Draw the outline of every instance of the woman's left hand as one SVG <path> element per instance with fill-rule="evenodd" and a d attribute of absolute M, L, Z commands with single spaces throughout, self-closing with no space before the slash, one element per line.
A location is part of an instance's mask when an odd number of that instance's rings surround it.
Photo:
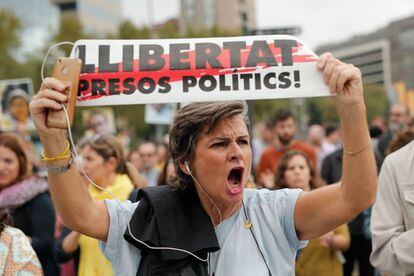
<path fill-rule="evenodd" d="M 364 104 L 363 91 L 363 86 L 361 72 L 358 68 L 351 64 L 344 63 L 337 59 L 330 53 L 325 53 L 320 56 L 317 66 L 323 73 L 324 82 L 328 85 L 331 93 L 337 93 L 336 97 L 333 98 L 339 112 L 344 110 L 348 107 L 354 105 Z"/>

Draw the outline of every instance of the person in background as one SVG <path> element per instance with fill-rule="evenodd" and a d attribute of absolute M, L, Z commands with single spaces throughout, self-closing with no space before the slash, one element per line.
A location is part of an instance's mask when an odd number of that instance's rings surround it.
<path fill-rule="evenodd" d="M 135 171 L 139 174 L 138 177 L 138 181 L 133 181 L 133 183 L 135 187 L 135 189 L 138 189 L 143 188 L 148 186 L 148 182 L 146 178 L 143 174 L 139 173 L 143 170 L 143 161 L 139 152 L 137 148 L 136 148 L 129 151 L 126 160 L 127 158 L 127 164 L 129 164 L 133 166 Z"/>
<path fill-rule="evenodd" d="M 0 132 L 12 132 L 19 136 L 21 143 L 25 150 L 27 156 L 36 173 L 42 174 L 43 165 L 38 157 L 41 153 L 41 145 L 34 125 L 29 112 L 29 106 L 30 98 L 28 93 L 18 87 L 7 91 L 4 97 L 3 108 L 5 114 L 0 115 Z"/>
<path fill-rule="evenodd" d="M 387 150 L 388 154 L 383 163 L 378 180 L 378 193 L 377 200 L 372 209 L 370 225 L 370 229 L 372 237 L 372 251 L 370 259 L 373 266 L 383 273 L 396 276 L 403 275 L 414 275 L 414 256 L 413 252 L 414 244 L 414 175 L 413 171 L 414 165 L 414 131 L 409 129 L 397 134 L 391 141 Z"/>
<path fill-rule="evenodd" d="M 172 179 L 175 175 L 175 172 L 174 165 L 170 156 L 168 155 L 166 159 L 163 163 L 165 163 L 165 164 L 159 174 L 157 181 L 157 186 L 169 185 L 172 184 Z M 139 189 L 147 187 L 147 182 L 145 177 L 141 174 L 142 179 L 143 177 L 146 184 L 145 186 L 136 186 L 132 192 L 131 193 L 128 199 L 132 202 L 137 202 L 138 195 Z"/>
<path fill-rule="evenodd" d="M 130 147 L 131 141 L 131 134 L 132 130 L 128 119 L 126 116 L 118 115 L 120 116 L 116 116 L 115 122 L 116 128 L 116 137 L 123 147 L 124 152 L 128 152 Z"/>
<path fill-rule="evenodd" d="M 342 252 L 346 251 L 350 244 L 350 238 L 347 225 L 343 224 L 329 232 L 316 239 L 311 240 L 306 248 L 300 250 L 296 263 L 296 276 L 343 276 L 342 262 L 343 258 Z M 286 153 L 281 159 L 276 173 L 275 186 L 280 189 L 284 188 L 288 188 L 292 189 L 299 188 L 305 191 L 309 191 L 317 189 L 325 185 L 323 181 L 319 176 L 310 162 L 309 158 L 302 152 L 293 150 Z"/>
<path fill-rule="evenodd" d="M 139 145 L 138 150 L 141 156 L 142 162 L 142 170 L 139 172 L 143 175 L 144 175 L 148 182 L 148 186 L 151 187 L 157 186 L 157 181 L 160 171 L 156 168 L 157 158 L 157 148 L 155 144 L 151 142 L 144 142 Z"/>
<path fill-rule="evenodd" d="M 383 158 L 386 156 L 386 152 L 389 143 L 397 133 L 403 130 L 408 126 L 410 119 L 409 112 L 408 108 L 404 105 L 400 104 L 395 104 L 391 106 L 388 125 L 388 130 L 384 136 L 379 140 L 378 147 L 379 152 L 381 153 Z"/>
<path fill-rule="evenodd" d="M 43 275 L 42 268 L 38 258 L 31 245 L 29 240 L 22 231 L 12 226 L 12 219 L 5 209 L 0 208 L 0 275 L 27 275 L 38 276 Z"/>
<path fill-rule="evenodd" d="M 122 145 L 116 138 L 111 135 L 99 135 L 86 140 L 80 146 L 80 154 L 82 158 L 78 164 L 78 168 L 82 175 L 89 191 L 92 197 L 97 200 L 102 200 L 112 198 L 108 193 L 92 185 L 86 177 L 86 175 L 96 184 L 105 189 L 121 200 L 127 200 L 134 186 L 130 178 L 132 168 L 128 166 L 124 157 Z M 77 275 L 84 276 L 100 276 L 113 275 L 112 267 L 108 260 L 104 257 L 99 247 L 97 240 L 81 234 L 76 231 L 63 230 L 64 235 L 58 245 L 58 255 L 62 261 L 67 261 L 73 253 L 76 259 L 79 253 L 79 264 L 75 263 L 75 267 L 79 270 Z M 82 166 L 86 174 L 85 176 L 80 166 Z"/>
<path fill-rule="evenodd" d="M 319 171 L 322 164 L 322 160 L 324 159 L 325 155 L 323 151 L 323 144 L 326 138 L 325 129 L 320 125 L 314 124 L 309 127 L 308 134 L 308 141 L 313 148 L 315 152 L 317 159 L 317 163 L 316 167 Z"/>
<path fill-rule="evenodd" d="M 93 109 L 95 110 L 92 110 L 88 118 L 87 125 L 88 131 L 92 132 L 86 136 L 93 136 L 97 134 L 100 135 L 108 135 L 113 134 L 113 130 L 110 125 L 109 120 L 109 119 L 105 113 L 98 109 Z"/>
<path fill-rule="evenodd" d="M 372 118 L 369 124 L 370 126 L 374 127 L 378 127 L 381 131 L 382 134 L 380 135 L 382 136 L 386 135 L 388 131 L 388 127 L 386 119 L 382 116 L 381 115 L 377 115 Z"/>
<path fill-rule="evenodd" d="M 168 159 L 168 144 L 163 143 L 159 143 L 156 147 L 157 147 L 157 151 L 156 149 L 157 154 L 157 158 L 156 169 L 161 172 L 166 164 L 166 160 Z"/>
<path fill-rule="evenodd" d="M 252 139 L 253 160 L 254 170 L 255 171 L 257 171 L 261 155 L 262 155 L 263 151 L 271 145 L 274 143 L 273 139 L 272 124 L 269 122 L 265 122 L 263 121 L 256 124 L 253 129 L 254 135 Z"/>
<path fill-rule="evenodd" d="M 403 147 L 409 143 L 414 139 L 414 129 L 408 129 L 401 131 L 395 135 L 395 136 L 390 142 L 388 147 L 386 151 L 387 156 L 388 155 L 394 152 Z"/>
<path fill-rule="evenodd" d="M 175 170 L 172 158 L 169 156 L 168 155 L 165 161 L 165 165 L 163 169 L 160 173 L 157 182 L 157 186 L 165 185 L 169 185 L 172 184 L 172 181 L 175 175 Z"/>
<path fill-rule="evenodd" d="M 258 181 L 261 186 L 270 179 L 274 178 L 274 175 L 272 175 L 278 166 L 278 163 L 281 157 L 289 150 L 298 150 L 302 151 L 309 156 L 312 164 L 316 165 L 317 160 L 315 152 L 311 145 L 294 139 L 296 132 L 296 121 L 294 115 L 288 110 L 281 109 L 276 112 L 273 122 L 273 131 L 274 135 L 278 142 L 270 146 L 262 153 L 258 168 Z"/>
<path fill-rule="evenodd" d="M 0 136 L 0 208 L 4 208 L 9 209 L 13 217 L 14 226 L 19 229 L 27 236 L 41 263 L 45 275 L 58 276 L 59 270 L 54 251 L 54 239 L 55 213 L 51 199 L 48 193 L 48 184 L 46 180 L 33 175 L 29 169 L 29 162 L 18 137 L 11 133 L 2 133 Z"/>
<path fill-rule="evenodd" d="M 134 148 L 130 150 L 127 155 L 127 159 L 130 163 L 134 165 L 134 166 L 138 171 L 142 171 L 143 161 L 139 152 L 137 148 Z"/>
<path fill-rule="evenodd" d="M 384 134 L 382 131 L 382 129 L 377 126 L 370 125 L 369 128 L 371 140 L 372 145 L 375 153 L 382 157 L 382 155 L 378 149 L 379 142 L 381 138 L 382 138 Z"/>
<path fill-rule="evenodd" d="M 339 128 L 336 124 L 326 124 L 324 128 L 325 128 L 326 138 L 324 141 L 323 147 L 324 157 L 341 147 L 341 132 Z"/>
<path fill-rule="evenodd" d="M 364 230 L 364 225 L 367 224 L 370 219 L 370 210 L 365 210 L 348 222 L 348 226 L 351 237 L 351 241 L 350 248 L 344 254 L 346 261 L 344 265 L 344 276 L 352 276 L 356 262 L 358 265 L 359 274 L 369 276 L 374 275 L 374 269 L 368 260 L 372 249 L 370 236 L 367 236 Z M 343 156 L 343 148 L 341 148 L 328 155 L 323 161 L 322 165 L 321 174 L 326 183 L 330 185 L 341 181 L 342 176 Z M 382 162 L 381 154 L 376 154 L 373 148 L 377 169 L 378 172 Z"/>

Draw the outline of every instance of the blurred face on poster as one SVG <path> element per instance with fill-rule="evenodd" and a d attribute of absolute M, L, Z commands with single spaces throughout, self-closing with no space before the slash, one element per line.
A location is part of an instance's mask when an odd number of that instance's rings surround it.
<path fill-rule="evenodd" d="M 95 114 L 90 117 L 89 124 L 90 129 L 94 131 L 95 133 L 99 134 L 103 134 L 107 133 L 108 129 L 107 125 L 107 121 L 105 117 L 101 114 Z"/>
<path fill-rule="evenodd" d="M 23 97 L 17 96 L 11 100 L 9 108 L 9 111 L 13 118 L 20 122 L 26 122 L 29 117 L 29 110 L 27 101 Z"/>
<path fill-rule="evenodd" d="M 94 134 L 104 135 L 109 134 L 113 134 L 115 131 L 113 116 L 112 110 L 106 109 L 96 109 L 94 110 L 88 111 L 84 114 L 86 122 L 87 128 Z"/>
<path fill-rule="evenodd" d="M 15 120 L 21 122 L 26 123 L 26 122 L 30 116 L 28 105 L 33 94 L 33 85 L 31 79 L 26 78 L 24 79 L 10 79 L 0 80 L 0 96 L 1 104 L 0 111 L 7 113 Z"/>

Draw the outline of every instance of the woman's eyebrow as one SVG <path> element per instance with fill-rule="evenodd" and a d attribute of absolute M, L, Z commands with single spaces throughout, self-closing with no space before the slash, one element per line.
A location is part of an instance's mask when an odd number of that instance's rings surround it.
<path fill-rule="evenodd" d="M 209 140 L 209 142 L 216 141 L 230 141 L 231 139 L 230 137 L 224 136 L 220 136 L 218 137 L 214 137 Z M 236 140 L 244 139 L 248 139 L 250 138 L 249 135 L 241 135 L 236 137 Z"/>
<path fill-rule="evenodd" d="M 209 142 L 222 141 L 227 141 L 232 140 L 228 137 L 221 136 L 223 137 L 214 137 L 209 140 Z"/>
<path fill-rule="evenodd" d="M 250 136 L 248 135 L 240 135 L 242 136 L 238 136 L 237 139 L 250 139 Z"/>

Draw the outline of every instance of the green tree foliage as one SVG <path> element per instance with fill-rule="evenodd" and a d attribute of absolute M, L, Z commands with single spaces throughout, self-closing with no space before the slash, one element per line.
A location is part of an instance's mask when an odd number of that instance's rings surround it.
<path fill-rule="evenodd" d="M 185 36 L 185 37 L 192 38 L 214 37 L 220 37 L 237 36 L 242 35 L 242 31 L 238 32 L 237 31 L 233 32 L 225 31 L 221 30 L 216 27 L 212 27 L 212 28 L 201 30 L 195 30 L 190 28 Z"/>
<path fill-rule="evenodd" d="M 12 55 L 12 51 L 20 45 L 20 40 L 18 34 L 21 28 L 21 24 L 18 18 L 11 14 L 3 10 L 0 10 L 0 74 L 0 79 L 5 79 L 15 77 L 19 73 L 18 67 L 18 63 Z"/>
<path fill-rule="evenodd" d="M 83 39 L 92 38 L 92 36 L 85 33 L 79 20 L 75 15 L 62 16 L 60 22 L 60 27 L 57 33 L 52 37 L 53 43 L 66 41 L 73 42 L 78 41 L 76 40 Z M 63 45 L 59 47 L 59 50 L 63 50 L 68 57 L 73 46 L 69 45 Z"/>
<path fill-rule="evenodd" d="M 322 118 L 322 113 L 318 106 L 318 104 L 317 102 L 319 98 L 313 98 L 315 99 L 310 99 L 306 100 L 307 106 L 307 112 L 309 115 L 309 122 L 308 120 L 309 125 L 315 124 L 319 124 L 323 121 Z"/>
<path fill-rule="evenodd" d="M 178 31 L 178 27 L 175 20 L 171 19 L 173 20 L 169 20 L 162 25 L 157 28 L 156 33 L 159 38 L 179 38 L 180 36 Z"/>
<path fill-rule="evenodd" d="M 381 115 L 385 116 L 389 109 L 389 103 L 384 86 L 376 84 L 364 85 L 364 94 L 367 111 L 367 117 L 369 121 L 376 116 Z"/>
<path fill-rule="evenodd" d="M 339 118 L 335 107 L 331 97 L 319 97 L 315 98 L 309 98 L 305 99 L 304 104 L 305 104 L 309 120 L 309 125 L 314 124 L 321 124 L 329 122 L 339 122 Z M 389 108 L 389 102 L 387 98 L 385 89 L 382 85 L 374 84 L 364 85 L 364 95 L 368 120 L 370 120 L 376 116 L 385 114 Z M 268 120 L 275 112 L 279 108 L 290 108 L 289 100 L 258 100 L 254 102 L 254 121 L 257 122 L 263 120 Z"/>
<path fill-rule="evenodd" d="M 253 122 L 266 121 L 271 120 L 276 111 L 281 108 L 285 109 L 289 109 L 290 107 L 290 100 L 288 99 L 280 99 L 278 100 L 257 100 L 253 101 Z"/>
<path fill-rule="evenodd" d="M 371 84 L 367 85 L 364 85 L 364 95 L 367 113 L 367 118 L 369 120 L 378 115 L 384 115 L 389 108 L 389 104 L 384 86 L 377 84 Z M 329 96 L 324 98 L 314 98 L 306 100 L 308 112 L 310 116 L 310 123 L 316 123 L 320 124 L 326 122 L 338 122 L 339 118 L 332 100 Z"/>
<path fill-rule="evenodd" d="M 134 25 L 131 21 L 127 20 L 121 23 L 119 27 L 119 38 L 122 39 L 145 39 L 150 38 L 150 33 L 149 29 L 145 27 L 143 28 L 139 28 Z"/>

